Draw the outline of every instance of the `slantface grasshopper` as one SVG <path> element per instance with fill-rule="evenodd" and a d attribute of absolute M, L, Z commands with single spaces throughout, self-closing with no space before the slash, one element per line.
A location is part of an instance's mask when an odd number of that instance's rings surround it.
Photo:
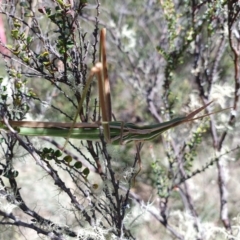
<path fill-rule="evenodd" d="M 200 112 L 202 111 L 213 102 L 211 102 L 192 112 L 186 116 L 176 118 L 166 122 L 157 124 L 141 126 L 136 125 L 132 123 L 126 123 L 115 121 L 108 122 L 107 121 L 108 125 L 101 123 L 75 123 L 72 127 L 72 123 L 50 122 L 22 121 L 7 121 L 12 126 L 18 128 L 18 134 L 26 136 L 51 136 L 58 137 L 71 138 L 83 140 L 96 141 L 100 141 L 100 127 L 107 128 L 107 132 L 110 136 L 108 140 L 105 135 L 104 138 L 107 143 L 116 144 L 122 144 L 127 143 L 133 141 L 139 142 L 150 141 L 156 138 L 165 131 L 169 129 L 184 123 L 192 121 L 209 115 L 210 114 L 203 115 L 199 117 L 194 117 Z"/>
<path fill-rule="evenodd" d="M 117 121 L 112 121 L 112 114 L 111 101 L 110 86 L 108 76 L 106 54 L 106 47 L 105 42 L 106 30 L 102 28 L 100 35 L 100 54 L 99 61 L 91 70 L 89 78 L 87 79 L 85 87 L 82 93 L 76 114 L 72 123 L 49 122 L 19 121 L 0 121 L 9 128 L 9 126 L 18 128 L 17 133 L 21 135 L 30 136 L 53 136 L 66 138 L 66 144 L 69 138 L 74 138 L 84 140 L 97 141 L 101 141 L 100 130 L 101 126 L 103 129 L 104 140 L 108 143 L 115 144 L 123 144 L 131 141 L 135 141 L 139 151 L 140 149 L 141 143 L 145 141 L 149 141 L 157 137 L 165 131 L 181 124 L 209 115 L 208 114 L 198 117 L 194 117 L 200 112 L 204 110 L 211 102 L 199 108 L 185 116 L 173 119 L 167 122 L 144 126 L 138 126 L 132 123 L 125 123 Z M 84 101 L 94 76 L 98 78 L 99 100 L 102 121 L 93 123 L 76 123 L 78 114 L 82 109 Z M 139 164 L 141 162 L 139 154 Z"/>

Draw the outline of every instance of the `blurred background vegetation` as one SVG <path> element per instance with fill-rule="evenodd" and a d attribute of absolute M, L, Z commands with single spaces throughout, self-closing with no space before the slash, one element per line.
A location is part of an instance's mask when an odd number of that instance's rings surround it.
<path fill-rule="evenodd" d="M 76 148 L 69 146 L 67 150 L 86 166 L 90 169 L 87 183 L 83 181 L 78 186 L 78 179 L 71 176 L 68 166 L 60 167 L 55 163 L 51 163 L 51 167 L 57 170 L 66 184 L 84 204 L 88 201 L 85 190 L 89 190 L 93 202 L 104 198 L 105 205 L 111 206 L 105 190 L 105 186 L 114 195 L 114 184 L 120 181 L 119 190 L 127 202 L 122 219 L 122 229 L 113 221 L 107 224 L 101 219 L 106 215 L 99 216 L 94 224 L 87 224 L 80 212 L 74 209 L 68 196 L 62 193 L 48 174 L 36 164 L 30 155 L 18 144 L 10 144 L 12 138 L 3 134 L 2 140 L 1 167 L 6 168 L 9 160 L 20 175 L 16 178 L 22 197 L 31 209 L 39 213 L 42 217 L 60 225 L 65 225 L 84 239 L 97 239 L 94 226 L 100 227 L 99 239 L 227 239 L 239 239 L 239 195 L 238 191 L 239 165 L 239 124 L 238 109 L 240 81 L 239 62 L 240 51 L 239 2 L 235 1 L 161 0 L 127 1 L 111 1 L 107 0 L 70 2 L 54 1 L 12 1 L 2 1 L 0 12 L 3 18 L 7 38 L 6 47 L 2 49 L 1 74 L 3 78 L 1 85 L 1 113 L 13 119 L 71 122 L 91 68 L 97 62 L 98 54 L 99 31 L 103 27 L 107 29 L 107 57 L 113 109 L 113 114 L 117 120 L 143 125 L 164 122 L 178 116 L 186 114 L 211 101 L 216 100 L 206 109 L 207 114 L 231 107 L 230 109 L 214 114 L 206 118 L 182 125 L 165 133 L 151 142 L 145 142 L 141 152 L 142 168 L 134 183 L 127 180 L 132 178 L 132 173 L 138 171 L 138 165 L 132 168 L 136 152 L 134 143 L 120 146 L 107 146 L 106 150 L 110 157 L 115 177 L 105 179 L 97 172 L 95 151 L 103 168 L 108 168 L 105 152 L 105 148 L 93 143 L 94 151 L 90 150 L 91 143 L 72 141 Z M 78 239 L 66 233 L 55 238 L 42 234 L 28 226 L 5 224 L 6 217 L 2 212 L 12 212 L 24 222 L 31 223 L 31 218 L 3 196 L 0 200 L 1 229 L 0 239 Z M 99 119 L 95 111 L 98 105 L 97 91 L 98 85 L 93 81 L 83 113 L 80 117 L 81 121 L 93 122 Z M 65 139 L 31 138 L 30 142 L 42 153 L 44 147 L 60 149 Z M 11 179 L 2 174 L 2 185 L 12 190 Z M 56 6 L 66 11 L 56 17 L 59 22 L 51 16 L 57 13 Z M 94 206 L 86 207 L 87 212 L 94 212 Z M 69 29 L 68 21 L 73 23 Z M 70 36 L 67 42 L 65 35 Z"/>

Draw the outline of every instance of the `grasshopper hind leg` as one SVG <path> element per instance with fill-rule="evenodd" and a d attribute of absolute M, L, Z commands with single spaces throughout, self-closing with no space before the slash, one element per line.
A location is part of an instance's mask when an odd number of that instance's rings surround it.
<path fill-rule="evenodd" d="M 133 178 L 134 186 L 135 184 L 137 175 L 141 172 L 142 168 L 142 164 L 140 152 L 143 146 L 143 142 L 139 142 L 137 141 L 135 142 L 136 148 L 136 160 L 138 163 L 139 168 L 137 172 L 134 174 Z"/>

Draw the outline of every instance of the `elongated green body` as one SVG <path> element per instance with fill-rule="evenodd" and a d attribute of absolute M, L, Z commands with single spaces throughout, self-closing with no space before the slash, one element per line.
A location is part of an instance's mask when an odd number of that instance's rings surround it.
<path fill-rule="evenodd" d="M 31 136 L 48 136 L 70 138 L 68 137 L 82 140 L 99 141 L 103 135 L 103 129 L 105 124 L 109 126 L 111 144 L 120 144 L 132 141 L 147 141 L 152 140 L 157 137 L 162 133 L 167 130 L 181 124 L 201 118 L 210 115 L 208 114 L 195 118 L 196 113 L 197 114 L 208 106 L 211 102 L 192 112 L 186 116 L 173 119 L 167 122 L 149 125 L 139 126 L 132 123 L 125 123 L 117 121 L 113 122 L 107 122 L 99 123 L 101 122 L 91 123 L 76 123 L 73 127 L 71 123 L 45 122 L 23 121 L 8 121 L 8 124 L 13 127 L 16 127 L 17 131 L 20 135 Z M 7 128 L 2 120 L 1 122 L 6 130 Z"/>
<path fill-rule="evenodd" d="M 185 117 L 180 117 L 163 123 L 150 125 L 138 126 L 132 123 L 114 122 L 109 122 L 111 142 L 113 144 L 119 144 L 128 142 L 133 141 L 148 141 L 153 139 L 159 135 L 163 132 L 179 124 L 187 118 Z M 16 129 L 19 135 L 28 136 L 43 136 L 62 137 L 66 138 L 69 137 L 69 132 L 71 123 L 51 123 L 45 122 L 9 121 L 10 125 L 17 128 Z M 76 124 L 71 131 L 70 138 L 83 140 L 98 141 L 100 140 L 101 136 L 100 124 L 86 124 L 82 123 L 80 124 Z"/>

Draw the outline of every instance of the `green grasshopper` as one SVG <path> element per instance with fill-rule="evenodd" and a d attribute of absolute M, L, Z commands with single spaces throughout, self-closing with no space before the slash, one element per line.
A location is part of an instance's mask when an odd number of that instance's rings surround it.
<path fill-rule="evenodd" d="M 167 130 L 183 123 L 191 121 L 208 115 L 206 115 L 196 118 L 193 117 L 206 108 L 211 102 L 199 108 L 186 116 L 173 119 L 167 122 L 144 126 L 138 126 L 132 123 L 125 123 L 118 121 L 112 121 L 112 112 L 111 103 L 110 86 L 108 77 L 105 40 L 106 38 L 106 29 L 102 29 L 100 33 L 100 48 L 99 61 L 91 70 L 89 78 L 88 78 L 80 100 L 76 114 L 72 123 L 48 122 L 24 121 L 9 121 L 10 126 L 18 128 L 18 134 L 29 136 L 52 136 L 68 138 L 74 138 L 84 140 L 91 140 L 95 141 L 100 140 L 100 127 L 102 127 L 104 138 L 107 143 L 118 144 L 126 143 L 132 141 L 139 141 L 137 142 L 149 141 L 157 137 L 162 133 Z M 92 81 L 95 75 L 97 76 L 99 87 L 99 100 L 101 111 L 102 122 L 90 123 L 76 123 L 79 112 L 82 110 L 83 104 Z"/>
<path fill-rule="evenodd" d="M 212 101 L 185 116 L 176 118 L 166 122 L 150 125 L 138 126 L 132 123 L 125 123 L 118 121 L 112 121 L 112 112 L 111 103 L 110 86 L 108 77 L 105 40 L 106 36 L 106 30 L 102 28 L 100 35 L 100 54 L 99 61 L 91 70 L 89 78 L 87 79 L 85 87 L 82 93 L 76 114 L 72 123 L 50 122 L 22 121 L 1 121 L 3 125 L 7 125 L 3 128 L 6 129 L 12 127 L 17 127 L 17 132 L 19 135 L 30 136 L 47 136 L 62 137 L 66 138 L 65 148 L 69 138 L 73 138 L 82 140 L 99 141 L 102 139 L 101 132 L 101 127 L 103 130 L 103 136 L 106 143 L 117 144 L 122 144 L 134 141 L 136 144 L 138 150 L 140 150 L 141 143 L 145 141 L 150 141 L 156 138 L 165 131 L 181 124 L 195 120 L 210 115 L 208 114 L 198 117 L 194 117 L 212 103 Z M 83 104 L 92 81 L 95 75 L 97 76 L 99 93 L 99 105 L 100 105 L 102 121 L 101 122 L 87 123 L 76 123 L 78 115 L 82 110 Z M 139 163 L 141 162 L 139 152 L 138 152 Z"/>
<path fill-rule="evenodd" d="M 48 136 L 57 137 L 72 138 L 82 140 L 96 141 L 100 141 L 101 137 L 101 133 L 100 128 L 105 127 L 105 123 L 75 123 L 72 128 L 72 123 L 50 122 L 24 121 L 8 121 L 10 126 L 17 127 L 17 131 L 19 135 L 30 136 Z M 203 106 L 192 112 L 186 116 L 175 118 L 169 121 L 161 123 L 149 125 L 139 126 L 132 123 L 126 123 L 115 121 L 108 122 L 108 125 L 110 140 L 105 138 L 106 142 L 113 144 L 122 144 L 127 143 L 133 141 L 142 142 L 146 141 L 150 141 L 156 138 L 165 131 L 181 124 L 195 120 L 210 115 L 208 114 L 199 117 L 195 117 L 195 116 L 213 102 L 211 102 Z"/>

